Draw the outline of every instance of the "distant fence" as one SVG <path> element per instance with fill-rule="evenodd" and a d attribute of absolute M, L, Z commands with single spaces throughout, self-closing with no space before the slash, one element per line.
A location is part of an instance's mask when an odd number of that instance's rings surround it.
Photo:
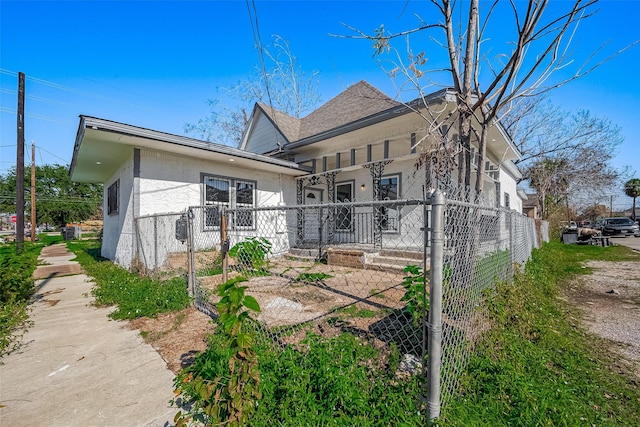
<path fill-rule="evenodd" d="M 185 212 L 136 218 L 137 262 L 139 269 L 150 274 L 181 272 L 188 274 L 190 291 L 198 308 L 212 317 L 217 317 L 215 289 L 231 277 L 246 277 L 247 292 L 256 298 L 262 309 L 256 320 L 261 324 L 261 338 L 271 340 L 282 346 L 296 345 L 310 332 L 327 336 L 343 333 L 353 333 L 375 343 L 399 349 L 403 370 L 422 379 L 423 387 L 415 401 L 427 402 L 424 413 L 433 419 L 454 394 L 475 342 L 488 326 L 483 319 L 483 294 L 499 282 L 512 280 L 515 270 L 526 263 L 533 249 L 548 239 L 548 225 L 509 210 L 448 199 L 438 192 L 426 200 L 401 200 L 235 209 L 212 205 L 192 207 Z"/>

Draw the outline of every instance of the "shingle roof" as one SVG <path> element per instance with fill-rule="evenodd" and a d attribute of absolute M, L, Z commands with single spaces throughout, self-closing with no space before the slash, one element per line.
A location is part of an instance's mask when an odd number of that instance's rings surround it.
<path fill-rule="evenodd" d="M 392 99 L 365 81 L 359 81 L 302 119 L 297 119 L 263 104 L 258 104 L 291 143 L 348 124 L 383 111 L 402 105 L 401 103 Z"/>
<path fill-rule="evenodd" d="M 401 103 L 393 100 L 383 93 L 365 81 L 360 81 L 350 87 L 304 118 L 302 119 L 302 123 L 300 129 L 299 139 L 305 138 L 355 121 L 400 105 Z"/>

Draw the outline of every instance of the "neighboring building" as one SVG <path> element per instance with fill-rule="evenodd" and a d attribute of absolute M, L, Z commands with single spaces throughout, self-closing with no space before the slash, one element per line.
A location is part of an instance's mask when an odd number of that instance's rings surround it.
<path fill-rule="evenodd" d="M 526 194 L 526 198 L 523 202 L 523 207 L 522 212 L 527 216 L 534 219 L 540 219 L 539 206 L 539 199 L 538 194 L 534 193 L 532 194 Z"/>
<path fill-rule="evenodd" d="M 279 205 L 301 205 L 336 202 L 409 199 L 422 198 L 429 189 L 425 188 L 425 172 L 415 169 L 422 146 L 441 132 L 457 139 L 454 117 L 456 96 L 451 90 L 441 90 L 425 98 L 431 113 L 436 112 L 442 120 L 437 119 L 431 127 L 415 110 L 419 104 L 405 105 L 393 100 L 362 80 L 302 119 L 297 119 L 262 104 L 255 105 L 241 145 L 238 149 L 86 116 L 81 116 L 70 172 L 73 181 L 104 183 L 105 227 L 102 255 L 128 267 L 134 251 L 133 219 L 141 216 L 182 210 L 191 205 L 207 205 L 213 210 L 220 206 L 245 207 Z M 522 212 L 524 193 L 516 187 L 521 175 L 514 163 L 520 155 L 503 128 L 498 123 L 489 130 L 483 195 L 488 203 Z M 375 222 L 374 233 L 384 233 L 386 239 L 395 239 L 398 246 L 408 234 L 422 233 L 407 226 L 406 216 L 391 205 L 380 210 L 372 219 L 371 208 L 337 210 L 335 219 L 327 223 L 332 242 L 350 242 L 358 220 Z M 318 227 L 302 226 L 304 219 L 298 218 L 295 245 L 317 241 Z M 478 158 L 473 147 L 472 151 L 474 166 Z"/>

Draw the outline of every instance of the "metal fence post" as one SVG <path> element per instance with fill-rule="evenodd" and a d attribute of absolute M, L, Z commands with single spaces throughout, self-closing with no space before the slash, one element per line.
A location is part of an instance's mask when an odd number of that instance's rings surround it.
<path fill-rule="evenodd" d="M 509 241 L 510 260 L 509 269 L 509 281 L 513 280 L 515 272 L 514 268 L 514 264 L 517 260 L 515 252 L 514 240 L 515 236 L 515 231 L 514 222 L 510 211 L 506 213 L 508 219 Z"/>
<path fill-rule="evenodd" d="M 430 274 L 430 294 L 428 364 L 427 380 L 428 386 L 427 405 L 429 421 L 440 417 L 440 379 L 442 332 L 442 297 L 444 230 L 445 198 L 441 191 L 437 190 L 432 198 L 431 235 Z"/>
<path fill-rule="evenodd" d="M 193 220 L 195 216 L 192 209 L 189 207 L 187 214 L 187 252 L 188 254 L 187 259 L 188 267 L 187 265 L 188 277 L 188 290 L 189 296 L 193 298 L 195 303 L 195 264 L 194 245 Z"/>
<path fill-rule="evenodd" d="M 154 274 L 158 269 L 159 268 L 158 261 L 158 216 L 154 216 Z"/>
<path fill-rule="evenodd" d="M 224 284 L 229 280 L 228 274 L 229 270 L 228 265 L 228 260 L 229 242 L 227 233 L 228 223 L 227 216 L 227 212 L 224 208 L 220 210 L 220 220 L 221 244 L 222 266 L 222 279 Z"/>

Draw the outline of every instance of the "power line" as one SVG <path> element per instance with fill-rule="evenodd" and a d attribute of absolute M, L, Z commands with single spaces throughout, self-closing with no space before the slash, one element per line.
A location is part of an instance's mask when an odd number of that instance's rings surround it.
<path fill-rule="evenodd" d="M 68 163 L 68 160 L 57 155 L 41 147 L 37 146 L 36 147 L 36 148 L 49 154 L 65 162 L 66 163 Z"/>
<path fill-rule="evenodd" d="M 92 97 L 128 105 L 138 109 L 148 109 L 150 108 L 131 103 L 118 98 L 113 98 L 87 91 L 78 89 L 36 77 L 27 77 L 27 80 L 36 83 L 51 87 L 60 90 L 81 95 Z M 13 76 L 17 76 L 19 73 L 6 69 L 0 68 L 0 74 L 4 74 Z M 103 83 L 95 82 L 107 87 L 114 88 L 122 92 L 138 96 L 137 94 L 117 87 L 106 85 Z M 89 79 L 84 79 L 89 81 L 96 82 Z M 155 102 L 160 101 L 155 98 Z"/>
<path fill-rule="evenodd" d="M 58 120 L 58 119 L 48 116 L 31 113 L 25 113 L 25 116 L 37 119 L 63 124 L 71 124 L 71 122 L 67 121 Z M 1 107 L 0 105 L 0 112 L 3 112 L 12 114 L 16 114 L 16 110 L 11 109 L 6 107 Z"/>
<path fill-rule="evenodd" d="M 42 97 L 34 95 L 26 95 L 26 98 L 31 99 L 38 101 L 56 104 L 63 105 L 68 105 L 65 103 L 57 100 L 44 97 Z M 14 95 L 17 94 L 17 91 L 12 89 L 0 88 L 0 92 L 6 93 Z"/>

